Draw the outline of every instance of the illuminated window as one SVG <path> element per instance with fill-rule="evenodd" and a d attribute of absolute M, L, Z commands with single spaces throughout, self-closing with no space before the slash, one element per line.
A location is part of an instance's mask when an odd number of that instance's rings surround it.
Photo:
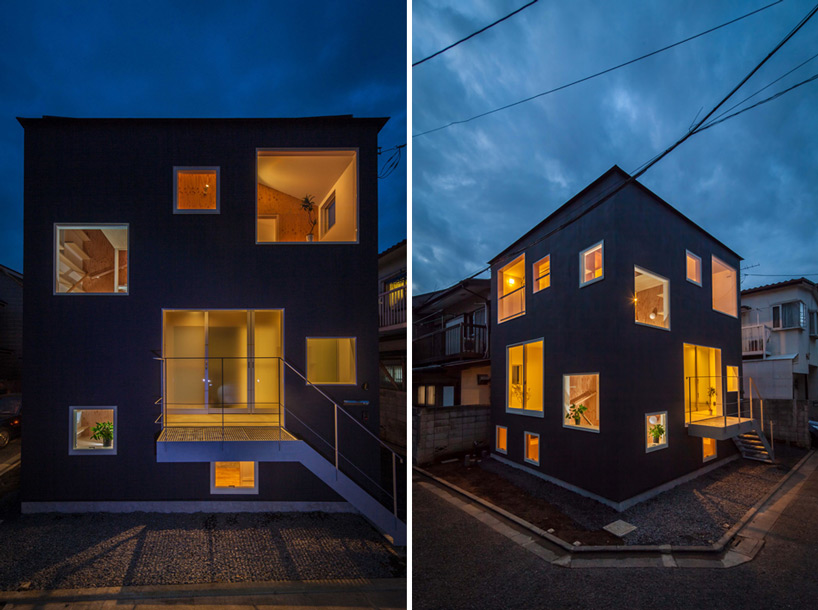
<path fill-rule="evenodd" d="M 497 425 L 496 428 L 496 448 L 497 452 L 505 454 L 507 453 L 507 427 Z"/>
<path fill-rule="evenodd" d="M 550 255 L 547 255 L 534 264 L 533 272 L 534 278 L 534 288 L 533 292 L 535 293 L 546 288 L 550 287 Z"/>
<path fill-rule="evenodd" d="M 599 410 L 599 376 L 597 372 L 587 374 L 563 375 L 563 426 L 593 431 L 599 431 L 600 427 Z"/>
<path fill-rule="evenodd" d="M 670 285 L 669 280 L 638 267 L 634 267 L 634 296 L 635 319 L 637 323 L 666 329 L 670 330 Z"/>
<path fill-rule="evenodd" d="M 220 213 L 220 188 L 219 177 L 220 167 L 174 167 L 174 213 Z"/>
<path fill-rule="evenodd" d="M 727 380 L 726 378 L 727 390 L 729 392 L 739 392 L 739 370 L 737 366 L 726 366 Z"/>
<path fill-rule="evenodd" d="M 77 407 L 71 406 L 69 410 L 70 418 L 70 438 L 69 455 L 98 454 L 116 455 L 117 449 L 116 435 L 117 429 L 116 406 L 100 407 Z"/>
<path fill-rule="evenodd" d="M 694 254 L 686 250 L 686 279 L 691 282 L 701 287 L 702 283 L 701 258 Z"/>
<path fill-rule="evenodd" d="M 245 461 L 237 462 L 211 462 L 211 494 L 258 494 L 258 462 Z"/>
<path fill-rule="evenodd" d="M 501 268 L 498 272 L 498 322 L 502 322 L 524 314 L 525 310 L 525 255 L 523 254 L 508 264 Z"/>
<path fill-rule="evenodd" d="M 737 276 L 735 269 L 731 267 L 714 256 L 712 256 L 712 305 L 713 309 L 734 317 L 738 317 Z"/>
<path fill-rule="evenodd" d="M 604 278 L 604 242 L 601 241 L 596 244 L 581 252 L 580 255 L 580 287 L 596 282 Z"/>
<path fill-rule="evenodd" d="M 128 294 L 128 225 L 90 224 L 56 224 L 55 229 L 55 293 L 72 294 L 108 294 Z"/>
<path fill-rule="evenodd" d="M 530 414 L 543 417 L 543 339 L 530 342 L 507 347 L 507 410 Z"/>
<path fill-rule="evenodd" d="M 716 440 L 711 438 L 702 438 L 703 462 L 706 462 L 716 458 L 717 456 L 717 447 Z"/>
<path fill-rule="evenodd" d="M 722 416 L 722 394 L 721 349 L 687 344 L 683 344 L 685 409 L 686 423 Z"/>
<path fill-rule="evenodd" d="M 383 291 L 387 299 L 388 306 L 393 308 L 398 305 L 403 305 L 406 299 L 406 272 L 405 270 L 392 277 L 383 281 Z"/>
<path fill-rule="evenodd" d="M 425 392 L 426 402 L 425 404 L 429 406 L 434 406 L 436 397 L 435 392 L 435 385 L 429 385 L 425 387 Z"/>
<path fill-rule="evenodd" d="M 417 405 L 426 405 L 426 387 L 421 385 L 417 389 Z"/>
<path fill-rule="evenodd" d="M 649 452 L 668 447 L 667 426 L 667 411 L 663 412 L 651 413 L 645 415 L 646 452 Z"/>
<path fill-rule="evenodd" d="M 307 338 L 307 377 L 310 383 L 319 384 L 356 384 L 356 338 Z"/>
<path fill-rule="evenodd" d="M 531 432 L 524 432 L 524 460 L 529 463 L 539 465 L 539 435 Z"/>
<path fill-rule="evenodd" d="M 258 149 L 257 154 L 257 243 L 358 242 L 358 179 L 356 150 L 282 150 Z"/>

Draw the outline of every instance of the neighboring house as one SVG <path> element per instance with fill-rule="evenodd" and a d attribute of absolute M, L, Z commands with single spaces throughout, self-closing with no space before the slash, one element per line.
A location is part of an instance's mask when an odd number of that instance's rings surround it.
<path fill-rule="evenodd" d="M 26 377 L 26 421 L 21 494 L 23 511 L 148 510 L 359 510 L 400 544 L 406 540 L 392 477 L 397 461 L 378 438 L 377 217 L 377 135 L 387 119 L 341 116 L 287 119 L 18 119 L 25 130 Z"/>
<path fill-rule="evenodd" d="M 490 381 L 489 338 L 488 329 L 490 281 L 485 279 L 468 279 L 448 289 L 413 297 L 413 431 L 414 461 L 423 464 L 474 449 L 474 444 L 487 445 L 491 440 L 490 409 Z"/>
<path fill-rule="evenodd" d="M 378 254 L 379 310 L 380 394 L 380 419 L 382 439 L 394 446 L 406 455 L 406 343 L 407 329 L 406 319 L 407 303 L 407 288 L 406 239 Z"/>
<path fill-rule="evenodd" d="M 818 400 L 818 286 L 808 279 L 799 278 L 749 289 L 741 291 L 742 352 L 745 377 L 752 378 L 764 399 L 783 399 Z"/>
<path fill-rule="evenodd" d="M 0 394 L 21 391 L 22 371 L 22 337 L 23 315 L 23 274 L 0 264 Z"/>
<path fill-rule="evenodd" d="M 491 393 L 494 457 L 621 510 L 738 455 L 732 439 L 757 427 L 745 403 L 740 413 L 741 338 L 738 289 L 740 256 L 615 166 L 492 259 L 491 330 Z"/>

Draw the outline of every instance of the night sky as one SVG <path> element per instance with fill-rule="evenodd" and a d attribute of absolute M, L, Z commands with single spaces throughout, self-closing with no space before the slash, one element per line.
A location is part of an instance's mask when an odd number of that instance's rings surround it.
<path fill-rule="evenodd" d="M 471 122 L 413 139 L 413 283 L 415 294 L 443 288 L 485 267 L 486 262 L 616 163 L 630 174 L 686 133 L 701 109 L 700 118 L 740 82 L 811 9 L 815 0 L 787 0 L 760 13 L 661 54 L 559 92 Z M 645 185 L 743 257 L 742 289 L 805 275 L 818 282 L 818 81 L 814 81 L 691 138 L 639 179 Z M 508 20 L 413 69 L 413 134 L 419 133 L 499 107 L 605 69 L 691 36 L 768 4 L 775 0 L 732 1 L 692 0 L 609 2 L 581 0 L 558 2 L 542 0 Z M 417 61 L 526 4 L 528 0 L 414 0 L 412 61 Z M 816 15 L 725 105 L 725 110 L 818 53 L 818 19 Z M 739 110 L 818 73 L 817 57 L 735 110 Z"/>
<path fill-rule="evenodd" d="M 89 117 L 290 117 L 348 114 L 391 118 L 380 134 L 379 145 L 386 149 L 406 142 L 406 7 L 403 2 L 363 1 L 348 2 L 270 1 L 211 2 L 129 1 L 72 2 L 4 1 L 0 34 L 0 264 L 23 271 L 22 251 L 23 185 L 23 130 L 14 117 L 64 116 Z M 379 246 L 381 251 L 406 237 L 406 158 L 393 174 L 379 182 Z"/>

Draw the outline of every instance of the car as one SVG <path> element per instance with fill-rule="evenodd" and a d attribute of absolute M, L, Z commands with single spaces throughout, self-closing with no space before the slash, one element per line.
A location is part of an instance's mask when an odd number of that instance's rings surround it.
<path fill-rule="evenodd" d="M 12 439 L 20 435 L 22 394 L 7 394 L 0 396 L 0 449 L 4 448 Z"/>

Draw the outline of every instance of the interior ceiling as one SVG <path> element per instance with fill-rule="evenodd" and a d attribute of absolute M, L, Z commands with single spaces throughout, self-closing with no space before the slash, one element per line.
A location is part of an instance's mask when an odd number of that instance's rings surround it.
<path fill-rule="evenodd" d="M 636 292 L 640 292 L 643 290 L 649 289 L 658 286 L 662 284 L 662 281 L 654 277 L 640 272 L 636 272 L 635 281 L 635 288 Z"/>
<path fill-rule="evenodd" d="M 312 151 L 308 153 L 296 154 L 292 153 L 260 152 L 258 160 L 258 178 L 260 183 L 285 193 L 300 200 L 307 194 L 312 195 L 316 204 L 320 203 L 329 193 L 335 183 L 344 171 L 355 159 L 355 151 Z"/>
<path fill-rule="evenodd" d="M 114 248 L 120 250 L 127 250 L 127 229 L 117 229 L 103 228 L 102 232 Z"/>

